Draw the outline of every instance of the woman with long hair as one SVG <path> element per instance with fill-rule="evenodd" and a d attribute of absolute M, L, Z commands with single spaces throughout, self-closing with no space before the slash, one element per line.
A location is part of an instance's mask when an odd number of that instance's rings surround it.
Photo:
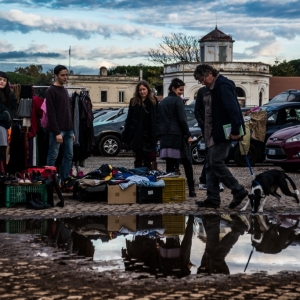
<path fill-rule="evenodd" d="M 193 171 L 191 153 L 190 147 L 189 147 L 193 140 L 190 133 L 185 112 L 183 101 L 181 97 L 183 95 L 185 83 L 181 80 L 175 77 L 172 81 L 169 87 L 169 95 L 161 101 L 159 107 L 159 116 L 158 137 L 160 140 L 160 158 L 165 159 L 166 161 L 166 172 L 178 172 L 180 162 L 183 164 L 189 189 L 189 197 L 195 197 L 196 195 L 194 185 Z"/>
<path fill-rule="evenodd" d="M 17 105 L 17 100 L 10 88 L 7 73 L 0 71 L 0 173 L 6 173 L 6 151 L 8 144 L 8 135 L 7 131 L 11 126 L 13 119 L 13 115 Z"/>
<path fill-rule="evenodd" d="M 156 170 L 157 168 L 156 156 L 157 132 L 157 122 L 158 102 L 151 89 L 147 81 L 143 80 L 137 84 L 133 98 L 130 101 L 128 114 L 122 136 L 124 145 L 133 150 L 135 158 L 134 165 L 135 168 L 145 166 L 152 170 Z"/>

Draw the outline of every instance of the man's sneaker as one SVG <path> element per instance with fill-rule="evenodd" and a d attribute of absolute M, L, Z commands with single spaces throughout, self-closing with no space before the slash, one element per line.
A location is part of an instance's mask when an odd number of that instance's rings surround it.
<path fill-rule="evenodd" d="M 219 188 L 221 192 L 224 191 L 224 187 L 221 182 L 219 185 Z"/>
<path fill-rule="evenodd" d="M 232 209 L 233 209 L 239 205 L 248 195 L 248 191 L 246 190 L 245 189 L 242 193 L 236 196 L 234 194 L 232 202 L 229 204 L 229 208 Z"/>
<path fill-rule="evenodd" d="M 207 190 L 207 185 L 205 184 L 199 183 L 199 189 L 202 190 Z"/>

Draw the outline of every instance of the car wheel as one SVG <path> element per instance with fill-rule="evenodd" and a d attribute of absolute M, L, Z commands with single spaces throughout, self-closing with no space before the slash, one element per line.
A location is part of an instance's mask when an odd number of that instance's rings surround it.
<path fill-rule="evenodd" d="M 248 166 L 246 160 L 245 155 L 241 155 L 239 145 L 238 143 L 234 151 L 234 162 L 240 167 L 246 167 Z M 250 144 L 250 147 L 247 155 L 251 166 L 254 166 L 258 161 L 258 151 L 256 147 L 252 144 Z"/>
<path fill-rule="evenodd" d="M 282 166 L 284 165 L 280 166 L 284 171 L 289 172 L 296 172 L 300 169 L 300 165 L 296 165 L 290 166 L 286 165 Z"/>
<path fill-rule="evenodd" d="M 117 156 L 120 151 L 121 147 L 121 143 L 119 139 L 115 136 L 111 135 L 109 135 L 102 138 L 99 143 L 99 149 L 100 153 L 104 156 Z"/>
<path fill-rule="evenodd" d="M 206 158 L 199 158 L 198 155 L 197 144 L 199 143 L 194 143 L 191 145 L 191 149 L 192 163 L 195 164 L 203 164 L 205 159 Z"/>

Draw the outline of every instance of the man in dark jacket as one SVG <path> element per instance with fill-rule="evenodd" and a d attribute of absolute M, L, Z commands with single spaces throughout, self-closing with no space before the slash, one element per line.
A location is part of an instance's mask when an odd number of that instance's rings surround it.
<path fill-rule="evenodd" d="M 196 67 L 194 74 L 195 79 L 205 86 L 207 89 L 203 99 L 204 107 L 204 131 L 205 142 L 207 149 L 207 154 L 205 168 L 206 168 L 207 190 L 207 200 L 195 202 L 200 207 L 207 207 L 218 208 L 220 205 L 220 197 L 219 182 L 221 181 L 226 187 L 230 189 L 233 195 L 233 199 L 228 208 L 236 208 L 248 194 L 244 187 L 238 183 L 237 179 L 232 174 L 226 166 L 225 161 L 228 155 L 231 145 L 231 140 L 237 140 L 241 139 L 241 127 L 244 133 L 245 130 L 243 118 L 236 94 L 236 88 L 234 82 L 218 73 L 212 66 L 203 64 Z M 223 125 L 231 125 L 231 130 L 227 139 L 225 135 Z"/>
<path fill-rule="evenodd" d="M 208 89 L 204 86 L 198 90 L 198 91 L 195 103 L 194 112 L 195 117 L 202 132 L 203 138 L 204 136 L 204 118 L 205 108 L 203 100 L 206 93 L 207 93 Z M 207 185 L 205 167 L 205 161 L 204 163 L 201 174 L 199 178 L 199 189 L 202 190 L 207 190 Z M 220 191 L 224 191 L 224 187 L 223 187 L 222 183 L 219 183 L 219 187 Z"/>

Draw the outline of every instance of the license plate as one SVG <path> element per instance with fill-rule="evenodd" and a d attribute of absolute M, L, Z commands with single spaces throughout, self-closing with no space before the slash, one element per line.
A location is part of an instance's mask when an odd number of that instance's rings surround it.
<path fill-rule="evenodd" d="M 276 154 L 276 150 L 272 149 L 269 149 L 268 152 L 269 155 L 275 155 Z"/>

